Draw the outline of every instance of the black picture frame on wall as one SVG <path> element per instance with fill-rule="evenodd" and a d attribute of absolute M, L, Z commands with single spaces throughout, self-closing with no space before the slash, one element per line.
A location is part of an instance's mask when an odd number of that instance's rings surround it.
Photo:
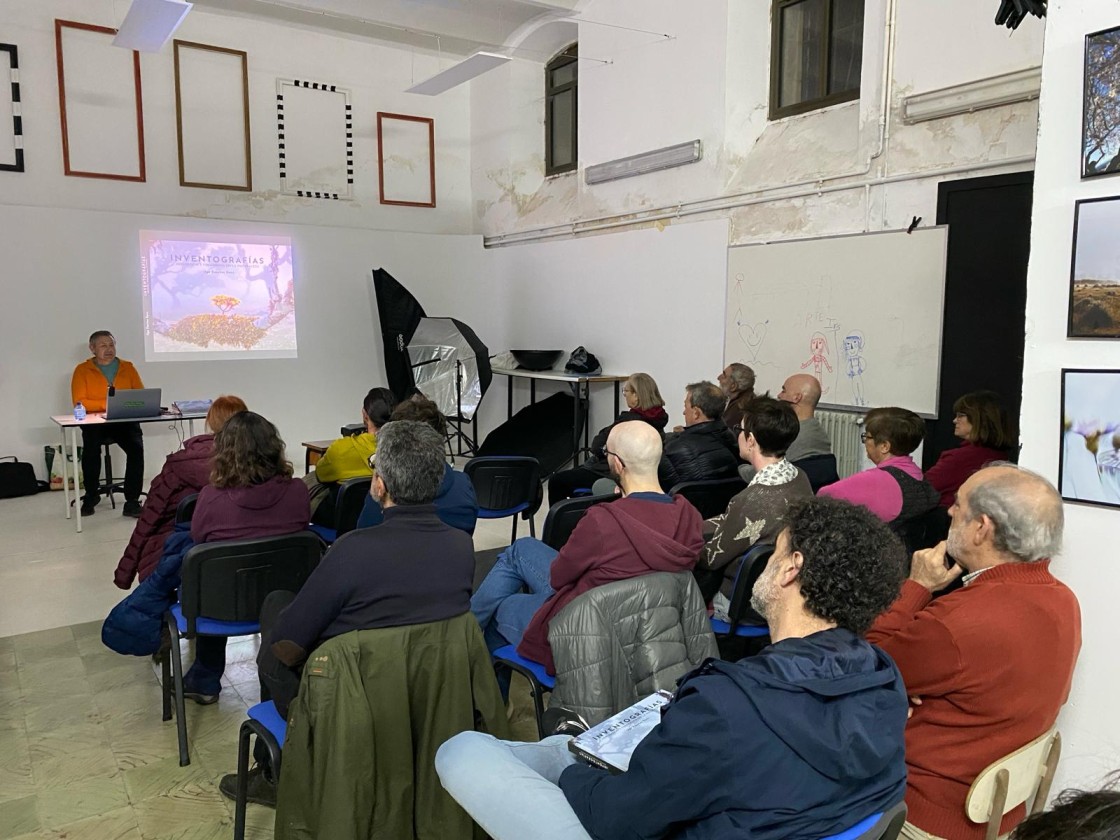
<path fill-rule="evenodd" d="M 1081 154 L 1081 178 L 1088 178 L 1120 173 L 1120 99 L 1114 94 L 1120 87 L 1120 26 L 1088 34 L 1085 39 L 1083 124 Z"/>
<path fill-rule="evenodd" d="M 1120 225 L 1120 196 L 1079 200 L 1075 204 L 1067 334 L 1071 338 L 1120 339 L 1120 239 L 1115 235 Z"/>
<path fill-rule="evenodd" d="M 21 102 L 18 57 L 18 50 L 15 45 L 0 43 L 0 54 L 7 54 L 0 61 L 8 64 L 12 118 L 12 131 L 10 140 L 3 142 L 3 146 L 11 146 L 11 154 L 7 151 L 0 153 L 0 171 L 25 172 Z M 3 64 L 0 62 L 0 74 L 3 74 Z"/>
<path fill-rule="evenodd" d="M 1058 488 L 1063 500 L 1105 507 L 1120 508 L 1120 369 L 1062 369 Z"/>

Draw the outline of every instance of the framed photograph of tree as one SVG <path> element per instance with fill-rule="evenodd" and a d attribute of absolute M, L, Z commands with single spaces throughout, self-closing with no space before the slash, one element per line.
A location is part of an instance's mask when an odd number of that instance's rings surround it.
<path fill-rule="evenodd" d="M 1086 35 L 1081 178 L 1103 175 L 1120 173 L 1120 51 L 1120 27 Z"/>

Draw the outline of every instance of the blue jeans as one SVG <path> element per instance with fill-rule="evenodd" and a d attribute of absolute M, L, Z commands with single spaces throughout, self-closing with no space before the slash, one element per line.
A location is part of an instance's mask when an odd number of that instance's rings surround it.
<path fill-rule="evenodd" d="M 502 741 L 483 733 L 463 732 L 446 741 L 437 751 L 435 765 L 443 787 L 494 840 L 591 840 L 558 785 L 561 772 L 576 760 L 567 747 L 569 736 L 551 736 L 538 743 L 527 743 Z"/>
<path fill-rule="evenodd" d="M 550 584 L 550 569 L 557 552 L 539 540 L 532 538 L 520 538 L 502 553 L 471 599 L 471 610 L 478 621 L 490 652 L 508 644 L 517 645 L 535 613 L 554 592 Z"/>

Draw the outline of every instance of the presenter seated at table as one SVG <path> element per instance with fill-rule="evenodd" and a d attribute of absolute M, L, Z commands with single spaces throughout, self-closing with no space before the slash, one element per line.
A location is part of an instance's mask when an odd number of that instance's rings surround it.
<path fill-rule="evenodd" d="M 139 423 L 112 423 L 103 425 L 82 426 L 83 452 L 81 460 L 85 493 L 81 507 L 81 516 L 92 516 L 100 499 L 99 491 L 102 446 L 109 443 L 116 443 L 126 454 L 123 516 L 140 517 L 142 508 L 139 499 L 143 484 L 144 462 L 143 436 Z M 117 357 L 114 335 L 106 329 L 93 332 L 88 340 L 92 357 L 78 365 L 73 372 L 71 387 L 73 406 L 81 402 L 88 413 L 105 412 L 109 388 L 136 389 L 145 387 L 133 364 Z"/>
<path fill-rule="evenodd" d="M 207 432 L 187 439 L 180 450 L 168 455 L 160 474 L 153 479 L 132 535 L 114 574 L 114 584 L 126 591 L 138 577 L 142 582 L 154 571 L 162 555 L 165 541 L 173 530 L 177 507 L 183 498 L 201 491 L 209 482 L 215 435 L 234 414 L 248 410 L 245 402 L 237 396 L 222 395 L 213 401 L 207 414 L 205 424 Z"/>
<path fill-rule="evenodd" d="M 316 464 L 314 472 L 308 473 L 303 479 L 311 495 L 312 522 L 334 528 L 336 492 L 338 483 L 354 478 L 372 475 L 369 460 L 376 450 L 378 429 L 388 421 L 397 403 L 396 398 L 388 388 L 378 387 L 370 390 L 364 398 L 361 414 L 366 431 L 357 435 L 346 435 L 332 442 Z"/>
<path fill-rule="evenodd" d="M 191 538 L 196 543 L 271 537 L 305 530 L 310 517 L 308 493 L 302 482 L 292 478 L 293 469 L 285 454 L 284 443 L 273 424 L 258 413 L 243 411 L 232 416 L 215 436 L 210 484 L 200 492 L 191 524 Z M 226 636 L 199 636 L 196 640 L 196 660 L 184 678 L 184 695 L 202 705 L 217 702 L 225 665 Z"/>
<path fill-rule="evenodd" d="M 473 485 L 466 475 L 444 463 L 444 475 L 434 501 L 437 516 L 444 524 L 473 535 L 478 515 L 478 505 Z M 391 417 L 392 421 L 416 421 L 430 426 L 445 441 L 447 437 L 447 421 L 434 402 L 418 394 L 396 406 Z M 366 528 L 381 524 L 384 519 L 383 511 L 376 495 L 376 484 L 373 483 L 357 524 L 357 528 Z"/>

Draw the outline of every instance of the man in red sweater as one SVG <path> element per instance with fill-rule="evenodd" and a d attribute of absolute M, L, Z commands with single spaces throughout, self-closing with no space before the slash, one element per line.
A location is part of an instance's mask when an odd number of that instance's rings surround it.
<path fill-rule="evenodd" d="M 912 840 L 983 838 L 985 826 L 969 821 L 963 804 L 972 781 L 984 768 L 1049 730 L 1068 695 L 1081 640 L 1079 605 L 1073 592 L 1049 573 L 1049 558 L 1060 549 L 1063 521 L 1062 501 L 1052 485 L 1038 474 L 1005 463 L 981 469 L 962 485 L 949 512 L 953 519 L 947 542 L 914 554 L 911 574 L 895 604 L 876 621 L 866 638 L 889 653 L 900 669 L 913 706 L 906 733 L 908 821 L 900 837 Z M 964 573 L 964 587 L 933 601 L 931 595 Z M 1025 815 L 1021 806 L 1005 816 L 1000 833 L 1009 832 Z"/>
<path fill-rule="evenodd" d="M 548 636 L 550 619 L 575 597 L 597 586 L 654 572 L 691 570 L 704 544 L 701 517 L 695 508 L 682 497 L 669 497 L 658 484 L 657 473 L 662 451 L 660 433 L 645 421 L 628 421 L 617 424 L 610 432 L 605 449 L 608 465 L 621 484 L 624 498 L 589 508 L 559 552 L 532 538 L 519 539 L 502 554 L 471 599 L 471 609 L 478 620 L 491 651 L 508 644 L 517 644 L 520 655 L 544 663 L 549 673 L 555 672 Z"/>

